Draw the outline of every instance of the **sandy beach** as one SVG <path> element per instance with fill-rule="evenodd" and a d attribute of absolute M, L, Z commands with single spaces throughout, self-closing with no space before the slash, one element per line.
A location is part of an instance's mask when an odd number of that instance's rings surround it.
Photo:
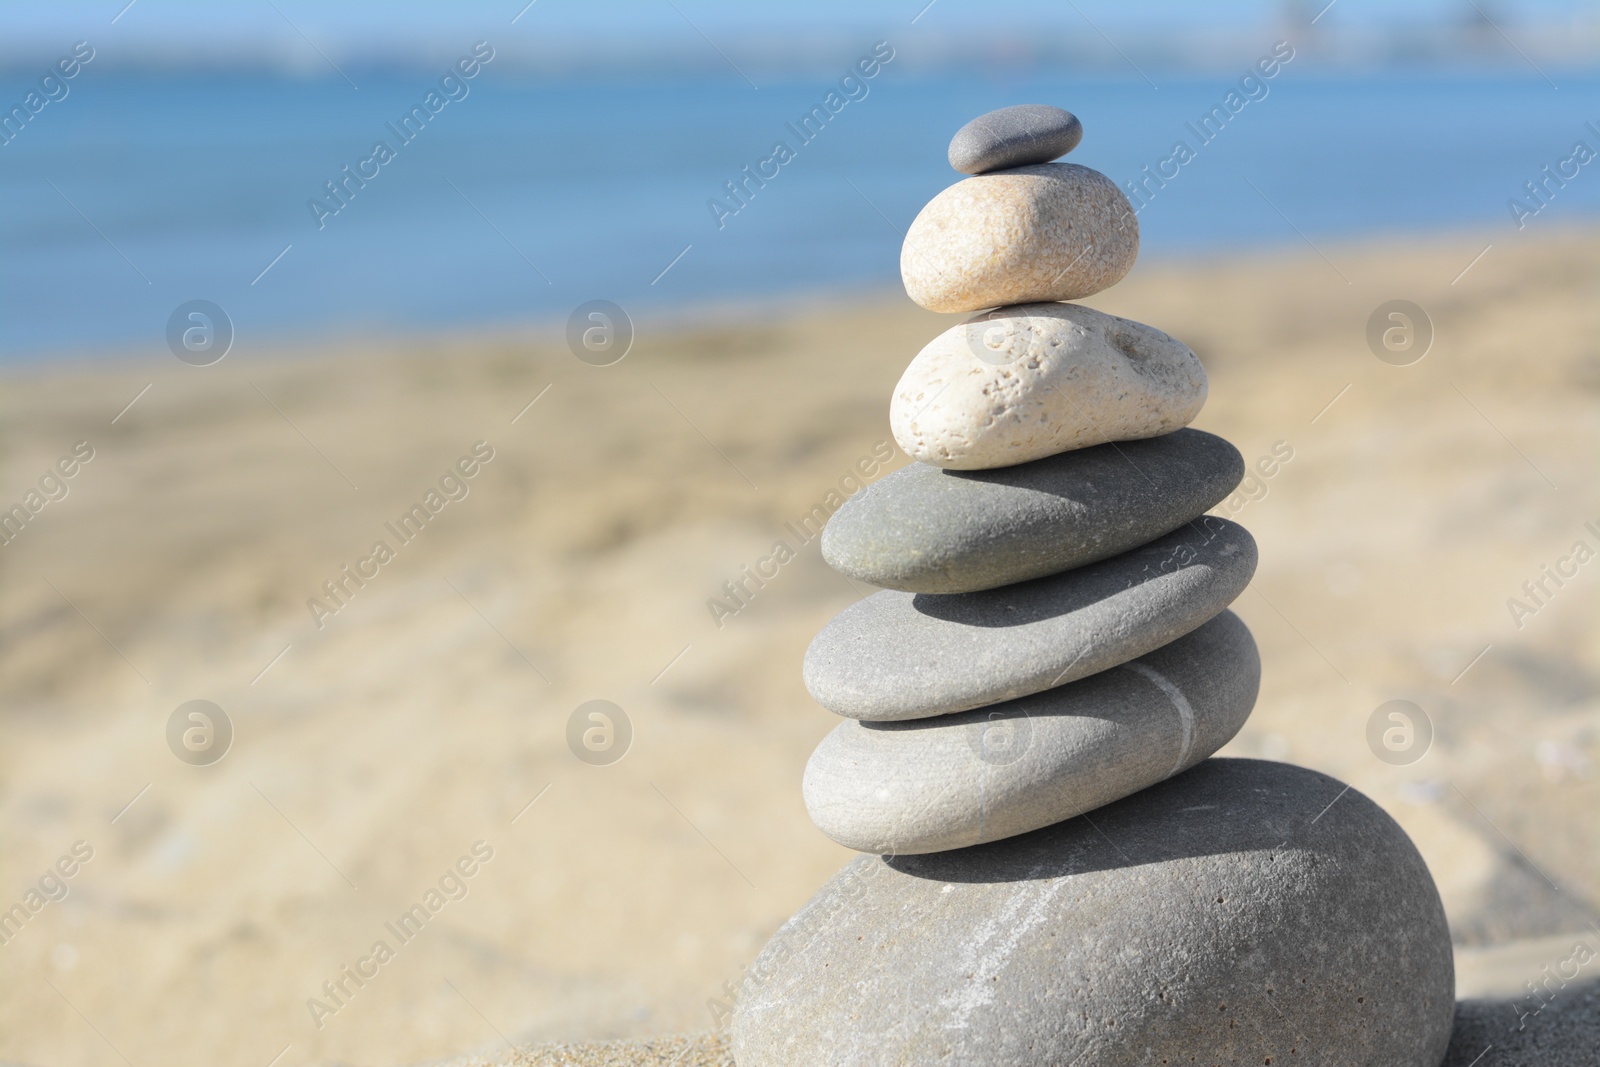
<path fill-rule="evenodd" d="M 560 323 L 500 333 L 257 345 L 246 331 L 220 364 L 191 368 L 159 348 L 113 360 L 6 369 L 0 387 L 0 507 L 46 499 L 0 548 L 0 678 L 7 742 L 0 750 L 0 907 L 25 906 L 0 949 L 0 1060 L 22 1064 L 409 1065 L 536 1042 L 603 1040 L 718 1030 L 741 972 L 777 926 L 849 858 L 810 825 L 798 789 L 805 758 L 835 720 L 801 686 L 801 653 L 825 620 L 869 591 L 826 568 L 805 517 L 886 470 L 889 392 L 912 354 L 955 320 L 889 295 L 641 321 L 626 360 L 590 367 L 566 350 Z M 1256 712 L 1223 754 L 1290 760 L 1346 780 L 1395 815 L 1434 870 L 1461 957 L 1463 994 L 1509 996 L 1559 961 L 1600 916 L 1600 586 L 1600 313 L 1595 232 L 1540 238 L 1507 231 L 1139 265 L 1124 283 L 1083 303 L 1157 326 L 1195 348 L 1210 374 L 1210 400 L 1196 422 L 1273 469 L 1219 509 L 1253 531 L 1262 564 L 1236 609 L 1257 636 L 1265 671 Z M 1394 298 L 1426 308 L 1436 335 L 1420 362 L 1393 367 L 1367 348 L 1368 316 Z M 1389 699 L 1414 700 L 1432 721 L 1431 749 L 1410 765 L 1385 764 L 1368 746 L 1368 716 Z M 235 734 L 221 762 L 191 767 L 168 750 L 168 717 L 196 698 L 224 708 Z M 587 766 L 568 748 L 568 716 L 591 699 L 614 701 L 631 723 L 631 748 L 613 765 Z M 427 922 L 394 926 L 420 902 Z"/>

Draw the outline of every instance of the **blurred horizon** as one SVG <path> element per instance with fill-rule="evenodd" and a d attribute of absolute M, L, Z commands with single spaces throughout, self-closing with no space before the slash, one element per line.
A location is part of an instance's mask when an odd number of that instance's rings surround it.
<path fill-rule="evenodd" d="M 1001 23 L 984 9 L 948 0 L 862 9 L 831 0 L 796 11 L 665 0 L 582 5 L 541 0 L 438 10 L 423 3 L 319 5 L 288 0 L 232 5 L 117 1 L 11 5 L 0 17 L 0 110 L 13 117 L 0 146 L 0 189 L 10 207 L 0 222 L 0 362 L 165 350 L 167 316 L 189 299 L 213 300 L 233 318 L 241 344 L 555 322 L 593 298 L 647 314 L 895 289 L 900 238 L 921 205 L 959 177 L 943 162 L 949 135 L 975 114 L 1017 102 L 1052 102 L 1076 111 L 1088 132 L 1070 160 L 1156 193 L 1140 217 L 1145 258 L 1457 231 L 1519 233 L 1507 201 L 1564 155 L 1599 115 L 1600 7 L 1561 0 L 1512 5 L 1474 1 L 1389 4 L 1227 0 L 1199 15 L 1183 3 L 1021 3 Z M 813 139 L 788 132 L 880 44 L 891 55 Z M 1600 182 L 1572 180 L 1526 225 L 1546 229 L 1600 214 Z M 92 56 L 33 117 L 14 110 L 77 45 Z M 414 139 L 387 132 L 430 92 L 457 92 Z M 1189 131 L 1231 91 L 1250 97 L 1212 141 Z M 743 175 L 786 138 L 800 155 L 759 186 Z M 1199 156 L 1157 189 L 1148 176 L 1183 139 Z M 387 137 L 398 158 L 358 186 L 347 177 Z M 449 91 L 440 80 L 479 43 L 490 60 Z M 1271 78 L 1240 84 L 1281 42 L 1293 55 Z M 326 190 L 337 180 L 350 196 L 343 207 Z"/>
<path fill-rule="evenodd" d="M 918 45 L 906 62 L 922 70 L 971 70 L 1001 59 L 1011 65 L 1069 62 L 1084 70 L 1132 70 L 1147 62 L 1171 71 L 1223 68 L 1275 35 L 1295 34 L 1320 63 L 1337 67 L 1474 64 L 1585 66 L 1600 60 L 1600 6 L 1579 0 L 1407 0 L 1379 5 L 1352 0 L 1221 0 L 1198 9 L 1179 0 L 1046 2 L 1039 0 L 1010 5 L 1003 24 L 982 7 L 953 0 L 917 0 L 868 6 L 836 0 L 821 0 L 796 10 L 712 0 L 616 0 L 603 4 L 517 0 L 440 9 L 421 0 L 355 0 L 337 5 L 291 0 L 221 6 L 200 1 L 71 0 L 7 5 L 7 37 L 0 45 L 0 72 L 27 66 L 39 52 L 92 33 L 114 34 L 117 46 L 106 66 L 169 70 L 273 70 L 295 76 L 337 76 L 337 69 L 396 70 L 432 65 L 475 34 L 495 34 L 503 73 L 563 78 L 736 70 L 778 76 L 826 70 L 865 38 L 915 32 Z"/>

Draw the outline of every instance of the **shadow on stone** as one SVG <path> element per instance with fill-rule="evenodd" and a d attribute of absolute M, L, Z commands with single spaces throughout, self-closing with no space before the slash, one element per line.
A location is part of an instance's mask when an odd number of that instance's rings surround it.
<path fill-rule="evenodd" d="M 905 875 L 945 883 L 1021 882 L 1152 864 L 1198 856 L 1272 851 L 1286 844 L 1315 852 L 1318 834 L 1336 842 L 1341 832 L 1360 831 L 1373 804 L 1333 779 L 1299 767 L 1257 760 L 1212 758 L 1175 777 L 1082 816 L 1012 838 L 951 851 L 910 856 L 887 856 L 881 861 Z"/>
<path fill-rule="evenodd" d="M 1245 474 L 1243 458 L 1229 441 L 1189 427 L 1156 437 L 1124 442 L 1109 442 L 1012 466 L 979 470 L 939 470 L 940 477 L 997 485 L 1019 490 L 1047 494 L 1087 505 L 1098 504 L 1108 491 L 1106 482 L 1119 489 L 1126 479 L 1134 491 L 1182 491 L 1183 486 L 1166 484 L 1166 464 L 1185 451 L 1198 454 L 1224 472 L 1218 483 L 1237 485 Z"/>
<path fill-rule="evenodd" d="M 1064 573 L 974 593 L 914 594 L 913 610 L 928 617 L 965 626 L 992 628 L 1019 626 L 1063 616 L 1128 592 L 1132 588 L 1191 566 L 1208 566 L 1219 571 L 1227 568 L 1225 560 L 1243 552 L 1248 558 L 1253 572 L 1256 546 L 1243 526 L 1209 515 L 1125 554 Z"/>
<path fill-rule="evenodd" d="M 1569 984 L 1543 1002 L 1531 996 L 1517 1000 L 1485 999 L 1458 1001 L 1450 1048 L 1441 1067 L 1591 1067 L 1600 1062 L 1600 977 Z"/>

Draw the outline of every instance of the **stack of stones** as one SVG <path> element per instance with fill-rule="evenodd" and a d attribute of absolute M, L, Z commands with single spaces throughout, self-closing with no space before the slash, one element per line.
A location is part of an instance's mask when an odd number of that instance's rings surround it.
<path fill-rule="evenodd" d="M 967 177 L 932 199 L 908 230 L 900 266 L 911 299 L 935 312 L 984 312 L 934 338 L 910 363 L 889 409 L 895 439 L 914 462 L 849 500 L 826 527 L 822 551 L 836 570 L 884 588 L 836 616 L 812 642 L 803 671 L 812 696 L 846 719 L 823 740 L 805 768 L 804 800 L 828 837 L 862 853 L 778 932 L 748 973 L 735 1011 L 734 1053 L 741 1066 L 847 1064 L 1372 1064 L 1438 1067 L 1454 1012 L 1452 951 L 1440 899 L 1423 861 L 1402 830 L 1371 801 L 1324 775 L 1282 763 L 1209 758 L 1239 731 L 1256 700 L 1261 665 L 1249 630 L 1227 607 L 1252 579 L 1257 547 L 1242 526 L 1205 514 L 1234 490 L 1245 470 L 1239 451 L 1218 437 L 1186 427 L 1206 400 L 1207 377 L 1191 349 L 1152 327 L 1069 303 L 1116 284 L 1136 260 L 1139 228 L 1129 202 L 1104 174 L 1055 160 L 1079 144 L 1081 123 L 1060 108 L 1030 105 L 984 114 L 955 135 L 948 158 Z"/>

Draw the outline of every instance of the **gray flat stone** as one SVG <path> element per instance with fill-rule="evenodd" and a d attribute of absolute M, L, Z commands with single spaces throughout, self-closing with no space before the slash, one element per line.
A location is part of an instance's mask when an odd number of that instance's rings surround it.
<path fill-rule="evenodd" d="M 842 611 L 813 639 L 804 659 L 803 678 L 813 698 L 833 712 L 855 719 L 894 721 L 964 711 L 1036 693 L 1117 666 L 1187 634 L 1223 610 L 1248 585 L 1257 561 L 1256 545 L 1243 526 L 1208 515 L 1130 552 L 1053 576 L 981 592 L 957 594 L 914 594 L 890 589 L 876 593 Z"/>
<path fill-rule="evenodd" d="M 1050 162 L 1072 151 L 1081 141 L 1083 130 L 1080 120 L 1070 112 L 1048 105 L 1029 104 L 1002 108 L 982 115 L 963 126 L 952 139 L 948 152 L 949 164 L 958 172 L 974 175 L 1005 168 Z"/>
<path fill-rule="evenodd" d="M 1539 973 L 1530 974 L 1527 979 L 1539 984 L 1538 992 L 1518 999 L 1477 999 L 1458 1002 L 1453 1035 L 1442 1067 L 1593 1067 L 1600 1062 L 1600 978 L 1592 975 L 1597 961 L 1591 954 L 1578 971 L 1571 970 L 1573 957 L 1549 961 L 1553 968 L 1567 962 L 1574 981 Z"/>
<path fill-rule="evenodd" d="M 734 1011 L 732 1045 L 739 1067 L 815 1064 L 1029 1067 L 1045 1064 L 1145 1067 L 1161 1064 L 1320 1064 L 1350 1067 L 1439 1067 L 1455 1011 L 1451 941 L 1440 900 L 1424 862 L 1401 828 L 1369 799 L 1329 777 L 1288 764 L 1214 758 L 1183 774 L 1079 818 L 999 842 L 921 856 L 861 857 L 848 865 L 778 931 L 749 970 Z"/>
<path fill-rule="evenodd" d="M 1025 833 L 1091 811 L 1186 770 L 1211 755 L 1237 733 L 1253 707 L 1259 687 L 1261 661 L 1245 623 L 1226 610 L 1191 633 L 1137 659 L 1076 682 L 1002 704 L 953 715 L 895 723 L 843 722 L 825 738 L 808 761 L 803 784 L 806 806 L 817 826 L 835 842 L 865 852 L 907 855 L 955 849 Z"/>
<path fill-rule="evenodd" d="M 848 499 L 825 526 L 821 551 L 829 564 L 846 575 L 884 588 L 927 593 L 975 592 L 1053 574 L 1111 557 L 1161 536 L 1206 512 L 1234 491 L 1244 474 L 1244 460 L 1229 442 L 1200 430 L 1182 429 L 1159 437 L 1091 447 L 1012 467 L 981 471 L 952 471 L 917 462 L 892 473 Z"/>

